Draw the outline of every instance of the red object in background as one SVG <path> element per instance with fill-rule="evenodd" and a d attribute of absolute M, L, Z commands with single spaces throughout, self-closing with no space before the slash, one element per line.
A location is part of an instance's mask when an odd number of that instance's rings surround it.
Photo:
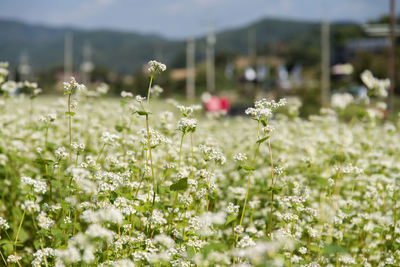
<path fill-rule="evenodd" d="M 228 112 L 230 108 L 230 103 L 228 98 L 226 97 L 219 97 L 214 95 L 210 97 L 210 98 L 205 104 L 205 110 L 208 112 L 219 112 L 223 111 Z"/>
<path fill-rule="evenodd" d="M 227 112 L 229 111 L 230 107 L 230 103 L 228 98 L 226 97 L 220 97 L 220 105 L 221 109 Z"/>

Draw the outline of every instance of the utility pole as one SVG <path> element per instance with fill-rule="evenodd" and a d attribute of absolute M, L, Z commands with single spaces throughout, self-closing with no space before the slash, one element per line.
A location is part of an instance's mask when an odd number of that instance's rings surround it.
<path fill-rule="evenodd" d="M 389 32 L 390 44 L 389 54 L 388 65 L 388 72 L 390 81 L 389 96 L 387 99 L 388 109 L 389 112 L 391 112 L 393 108 L 394 89 L 395 87 L 395 0 L 390 0 L 390 34 Z"/>
<path fill-rule="evenodd" d="M 256 47 L 256 33 L 255 28 L 250 28 L 248 31 L 248 53 L 250 65 L 255 66 L 256 64 L 256 58 L 257 54 Z"/>
<path fill-rule="evenodd" d="M 213 23 L 209 22 L 209 32 L 207 37 L 206 58 L 206 67 L 207 87 L 207 91 L 210 92 L 214 92 L 215 90 L 215 54 L 214 47 L 216 42 L 216 38 L 214 33 L 214 29 Z"/>
<path fill-rule="evenodd" d="M 90 83 L 90 74 L 92 71 L 94 67 L 94 65 L 91 58 L 92 56 L 92 49 L 89 43 L 86 42 L 83 47 L 83 61 L 81 65 L 81 69 L 82 73 L 83 83 L 86 84 Z"/>
<path fill-rule="evenodd" d="M 65 36 L 64 51 L 64 80 L 67 82 L 72 74 L 73 68 L 73 36 L 71 32 L 67 32 Z"/>
<path fill-rule="evenodd" d="M 20 80 L 28 80 L 30 79 L 31 71 L 31 67 L 29 63 L 29 57 L 27 52 L 25 51 L 21 53 L 18 67 L 18 71 L 20 76 Z"/>
<path fill-rule="evenodd" d="M 330 103 L 329 104 L 330 98 L 330 25 L 328 21 L 321 22 L 321 103 L 323 107 L 328 107 Z"/>
<path fill-rule="evenodd" d="M 186 98 L 190 100 L 193 100 L 195 96 L 195 40 L 190 38 L 187 42 L 186 61 Z"/>

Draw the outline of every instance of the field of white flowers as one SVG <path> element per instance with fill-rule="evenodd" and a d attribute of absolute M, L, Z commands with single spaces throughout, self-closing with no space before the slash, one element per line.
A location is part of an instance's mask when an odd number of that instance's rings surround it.
<path fill-rule="evenodd" d="M 3 64 L 1 83 L 4 95 L 0 100 L 0 266 L 298 266 L 400 266 L 399 186 L 400 168 L 400 125 L 377 118 L 363 121 L 340 122 L 335 111 L 327 110 L 306 120 L 295 116 L 298 102 L 259 100 L 240 117 L 205 117 L 200 106 L 184 106 L 171 99 L 164 101 L 154 99 L 161 91 L 159 87 L 151 86 L 166 66 L 156 62 L 149 62 L 150 89 L 147 97 L 140 97 L 124 91 L 120 100 L 103 98 L 108 86 L 102 85 L 92 92 L 73 80 L 64 85 L 64 95 L 50 101 L 34 97 L 40 92 L 36 84 L 26 83 L 18 85 L 4 79 L 6 70 Z M 31 97 L 13 96 L 7 93 L 17 86 L 24 87 Z"/>

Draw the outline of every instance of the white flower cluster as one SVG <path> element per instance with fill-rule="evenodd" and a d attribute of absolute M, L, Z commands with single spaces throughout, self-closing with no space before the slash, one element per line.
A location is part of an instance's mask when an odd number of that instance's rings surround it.
<path fill-rule="evenodd" d="M 105 144 L 110 145 L 116 145 L 118 140 L 121 138 L 118 135 L 112 134 L 108 132 L 103 132 L 101 137 L 101 141 Z"/>
<path fill-rule="evenodd" d="M 95 211 L 91 210 L 86 210 L 82 212 L 81 218 L 85 221 L 89 223 L 95 223 L 110 222 L 118 224 L 122 224 L 123 219 L 123 215 L 119 209 L 112 207 L 108 207 L 110 208 L 100 209 Z"/>
<path fill-rule="evenodd" d="M 274 101 L 275 100 L 269 101 L 266 99 L 262 99 L 255 102 L 254 108 L 251 107 L 246 109 L 245 113 L 251 116 L 257 120 L 265 119 L 267 120 L 277 108 L 285 106 L 287 104 L 286 99 L 280 99 L 278 103 Z"/>
<path fill-rule="evenodd" d="M 197 121 L 198 120 L 194 119 L 183 117 L 178 123 L 178 130 L 182 132 L 184 134 L 191 132 L 194 132 L 197 126 Z"/>
<path fill-rule="evenodd" d="M 11 263 L 15 263 L 19 262 L 22 258 L 21 256 L 11 255 L 7 257 L 7 262 Z"/>
<path fill-rule="evenodd" d="M 171 141 L 162 134 L 156 130 L 155 130 L 151 128 L 149 129 L 150 137 L 150 143 L 151 147 L 155 147 L 162 144 L 171 142 Z M 139 133 L 142 137 L 140 141 L 142 145 L 147 146 L 148 144 L 147 130 L 145 129 L 141 129 L 139 132 Z"/>
<path fill-rule="evenodd" d="M 241 235 L 244 231 L 244 229 L 241 225 L 237 225 L 236 227 L 235 225 L 234 231 L 237 235 Z"/>
<path fill-rule="evenodd" d="M 262 128 L 262 130 L 265 134 L 269 136 L 274 132 L 275 128 L 274 126 L 268 124 L 267 126 L 266 124 L 266 126 Z"/>
<path fill-rule="evenodd" d="M 72 94 L 75 90 L 82 91 L 80 90 L 85 90 L 85 85 L 77 83 L 74 77 L 70 77 L 70 81 L 69 82 L 65 82 L 63 83 L 64 89 L 64 94 Z"/>
<path fill-rule="evenodd" d="M 146 100 L 146 97 L 143 97 L 139 95 L 137 95 L 136 98 L 135 98 L 138 103 L 141 103 Z"/>
<path fill-rule="evenodd" d="M 279 166 L 276 166 L 274 169 L 274 174 L 278 175 L 282 175 L 284 171 L 284 168 Z"/>
<path fill-rule="evenodd" d="M 42 180 L 36 180 L 26 176 L 22 176 L 21 179 L 21 185 L 24 186 L 33 186 L 33 191 L 36 193 L 46 194 L 47 187 L 46 182 Z"/>
<path fill-rule="evenodd" d="M 213 146 L 201 145 L 203 144 L 199 145 L 199 149 L 203 154 L 205 158 L 206 161 L 214 161 L 219 163 L 223 165 L 226 161 L 226 159 L 222 152 Z"/>
<path fill-rule="evenodd" d="M 54 225 L 54 221 L 50 218 L 49 218 L 45 212 L 41 211 L 37 217 L 38 225 L 40 227 L 46 230 L 48 230 Z"/>
<path fill-rule="evenodd" d="M 188 117 L 192 116 L 195 110 L 196 111 L 200 110 L 203 108 L 199 105 L 186 106 L 180 105 L 176 105 L 176 106 L 183 116 Z"/>
<path fill-rule="evenodd" d="M 164 90 L 161 86 L 157 85 L 155 85 L 151 87 L 150 92 L 151 90 L 151 95 L 154 96 L 159 96 Z"/>
<path fill-rule="evenodd" d="M 55 256 L 55 250 L 51 248 L 43 248 L 45 249 L 40 249 L 36 251 L 33 255 L 34 258 L 32 262 L 31 261 L 32 266 L 37 267 L 41 267 L 43 263 L 44 265 L 45 260 L 44 259 L 46 258 Z"/>
<path fill-rule="evenodd" d="M 38 84 L 34 82 L 25 81 L 23 82 L 18 83 L 18 87 L 23 88 L 27 88 L 33 96 L 37 96 L 38 94 L 42 92 L 42 89 L 38 87 Z"/>
<path fill-rule="evenodd" d="M 27 212 L 30 213 L 32 213 L 40 210 L 40 208 L 39 204 L 31 200 L 25 200 L 25 202 L 21 204 L 21 208 Z"/>
<path fill-rule="evenodd" d="M 1 86 L 1 89 L 6 92 L 10 95 L 13 95 L 18 88 L 18 84 L 14 81 L 6 81 L 8 82 L 4 82 Z M 1 83 L 1 73 L 0 75 L 0 85 Z M 1 67 L 0 69 L 1 71 Z"/>
<path fill-rule="evenodd" d="M 56 149 L 55 152 L 54 151 L 56 158 L 62 160 L 60 159 L 64 159 L 68 157 L 68 153 L 66 151 L 65 147 L 60 147 Z"/>
<path fill-rule="evenodd" d="M 243 162 L 243 161 L 247 160 L 247 155 L 244 153 L 238 152 L 240 153 L 235 154 L 233 157 L 234 160 L 239 162 Z"/>
<path fill-rule="evenodd" d="M 55 121 L 57 117 L 56 114 L 46 114 L 48 115 L 41 116 L 39 119 L 39 121 L 43 122 L 43 123 L 47 124 L 51 123 Z"/>
<path fill-rule="evenodd" d="M 147 65 L 148 65 L 148 69 L 147 69 L 149 73 L 162 72 L 166 70 L 166 65 L 162 63 L 158 62 L 154 60 L 150 60 L 152 61 L 149 61 Z"/>
<path fill-rule="evenodd" d="M 382 97 L 387 97 L 388 95 L 388 91 L 387 91 L 390 86 L 390 80 L 388 79 L 377 79 L 377 78 L 373 76 L 372 72 L 368 70 L 365 70 L 365 71 L 361 73 L 361 79 L 368 89 L 372 90 L 377 96 Z"/>
<path fill-rule="evenodd" d="M 331 96 L 331 105 L 333 108 L 342 109 L 346 108 L 346 107 L 354 101 L 354 98 L 351 94 L 347 93 L 336 93 Z"/>
<path fill-rule="evenodd" d="M 84 143 L 80 143 L 72 142 L 71 145 L 72 149 L 77 152 L 83 152 L 85 149 L 85 145 Z"/>
<path fill-rule="evenodd" d="M 364 170 L 355 166 L 351 165 L 353 164 L 348 164 L 350 165 L 339 167 L 341 166 L 335 166 L 335 170 L 339 172 L 340 171 L 345 174 L 354 174 L 359 175 L 364 173 Z"/>
<path fill-rule="evenodd" d="M 79 233 L 68 240 L 68 245 L 66 249 L 59 249 L 55 250 L 55 255 L 57 259 L 55 266 L 66 266 L 62 263 L 66 263 L 69 266 L 74 263 L 78 263 L 82 261 L 86 263 L 92 262 L 95 258 L 94 253 L 96 248 L 95 243 L 91 242 L 90 238 L 86 235 Z"/>
<path fill-rule="evenodd" d="M 133 98 L 133 94 L 131 92 L 123 91 L 121 93 L 121 97 L 126 98 Z"/>
<path fill-rule="evenodd" d="M 112 241 L 114 237 L 113 232 L 103 227 L 98 224 L 91 224 L 88 228 L 85 233 L 89 236 L 93 238 L 98 238 L 105 239 L 109 242 L 111 242 Z"/>
<path fill-rule="evenodd" d="M 110 88 L 108 84 L 104 83 L 101 83 L 98 87 L 97 85 L 96 92 L 97 92 L 101 95 L 103 95 L 107 94 Z"/>
<path fill-rule="evenodd" d="M 9 72 L 8 69 L 8 62 L 0 62 L 0 84 L 2 84 L 5 80 Z"/>
<path fill-rule="evenodd" d="M 10 228 L 8 223 L 4 218 L 0 216 L 0 229 L 2 229 L 6 230 Z"/>
<path fill-rule="evenodd" d="M 44 259 L 49 257 L 51 256 L 55 256 L 55 250 L 51 248 L 45 248 L 43 249 L 38 250 L 33 254 L 34 260 L 30 263 L 35 267 L 40 267 L 44 264 L 45 260 Z"/>

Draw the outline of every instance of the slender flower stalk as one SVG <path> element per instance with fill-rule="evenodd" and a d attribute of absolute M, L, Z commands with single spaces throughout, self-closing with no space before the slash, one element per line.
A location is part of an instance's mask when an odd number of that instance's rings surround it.
<path fill-rule="evenodd" d="M 86 87 L 82 84 L 80 84 L 76 82 L 74 77 L 71 77 L 69 82 L 64 82 L 64 95 L 68 95 L 67 104 L 67 112 L 65 113 L 68 117 L 68 124 L 69 144 L 69 160 L 71 165 L 72 163 L 72 118 L 75 114 L 75 113 L 71 111 L 72 104 L 71 99 L 72 94 L 77 90 L 82 90 Z"/>
<path fill-rule="evenodd" d="M 150 77 L 149 85 L 148 90 L 147 102 L 146 109 L 146 116 L 145 114 L 146 119 L 146 123 L 147 139 L 149 155 L 151 171 L 152 172 L 153 186 L 154 191 L 155 189 L 156 183 L 155 179 L 153 163 L 152 157 L 151 138 L 149 126 L 149 106 L 150 102 L 151 88 L 154 77 L 154 73 L 152 73 Z"/>
<path fill-rule="evenodd" d="M 262 142 L 258 142 L 256 148 L 253 159 L 251 163 L 251 165 L 248 171 L 248 176 L 247 180 L 246 193 L 242 211 L 239 223 L 240 228 L 241 227 L 243 221 L 246 208 L 246 206 L 248 198 L 250 186 L 250 180 L 252 172 L 252 171 L 254 168 L 257 156 L 258 155 L 261 143 Z M 259 140 L 260 126 L 260 122 L 258 122 L 257 129 L 257 136 Z M 235 241 L 237 242 L 239 237 L 239 233 L 238 235 L 237 233 Z"/>
<path fill-rule="evenodd" d="M 271 203 L 270 216 L 269 229 L 269 233 L 270 237 L 271 237 L 273 226 L 273 221 L 274 203 L 274 195 L 275 189 L 274 191 L 275 182 L 277 181 L 274 181 L 274 168 L 272 154 L 271 143 L 269 138 L 268 140 L 268 144 L 270 159 L 271 177 L 272 180 L 271 185 Z"/>
<path fill-rule="evenodd" d="M 166 66 L 163 64 L 159 62 L 153 60 L 148 62 L 148 71 L 150 80 L 149 81 L 148 91 L 147 98 L 146 112 L 145 113 L 146 121 L 147 141 L 149 154 L 150 164 L 152 176 L 153 184 L 153 190 L 155 190 L 156 186 L 156 179 L 154 173 L 154 169 L 152 155 L 151 137 L 149 124 L 150 104 L 150 100 L 152 84 L 156 73 L 160 73 L 166 70 Z"/>
<path fill-rule="evenodd" d="M 68 124 L 69 142 L 69 161 L 72 162 L 72 128 L 71 110 L 71 94 L 68 94 L 68 100 L 67 104 L 68 112 Z"/>

